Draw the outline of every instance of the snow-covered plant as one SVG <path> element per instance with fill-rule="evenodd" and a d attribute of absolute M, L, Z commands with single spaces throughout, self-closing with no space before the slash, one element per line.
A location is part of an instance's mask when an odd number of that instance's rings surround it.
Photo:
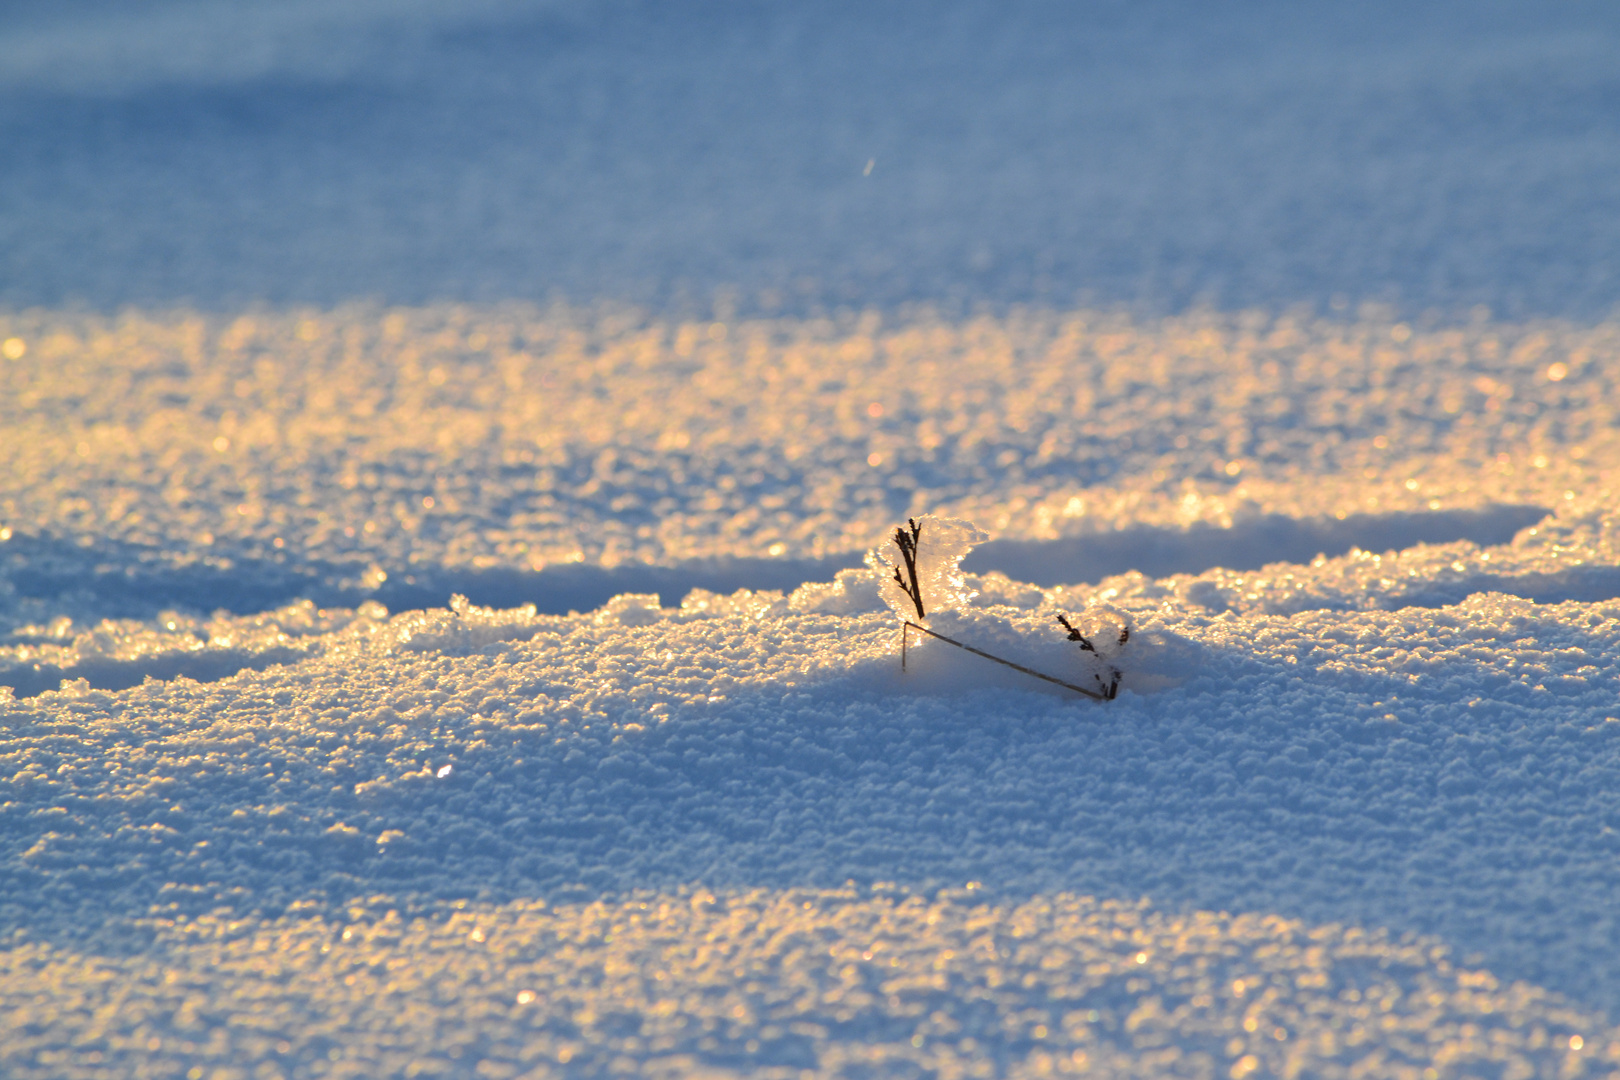
<path fill-rule="evenodd" d="M 1084 632 L 1061 613 L 1055 618 L 1068 633 L 1068 640 L 1077 642 L 1082 653 L 1090 653 L 1102 670 L 1092 672 L 1102 697 L 1108 700 L 1114 699 L 1117 695 L 1123 672 L 1116 662 L 1131 638 L 1131 625 L 1129 615 L 1108 605 L 1099 605 L 1088 610 L 1081 621 Z"/>
<path fill-rule="evenodd" d="M 960 567 L 961 560 L 975 545 L 988 539 L 988 535 L 968 521 L 926 515 L 919 519 L 908 519 L 907 525 L 896 528 L 888 545 L 869 556 L 869 563 L 889 572 L 882 585 L 882 598 L 902 619 L 925 622 L 930 613 L 963 608 L 975 594 L 967 585 Z"/>
<path fill-rule="evenodd" d="M 964 609 L 975 594 L 967 585 L 959 563 L 974 545 L 988 539 L 988 535 L 969 522 L 926 515 L 919 519 L 909 518 L 904 526 L 896 528 L 887 546 L 869 553 L 868 565 L 884 572 L 880 588 L 882 598 L 900 618 L 902 672 L 906 669 L 908 633 L 912 629 L 960 649 L 1031 676 L 1100 700 L 1111 700 L 1117 695 L 1122 671 L 1107 662 L 1116 656 L 1130 636 L 1128 618 L 1119 612 L 1105 633 L 1082 634 L 1062 614 L 1057 617 L 1072 639 L 1103 662 L 1108 676 L 1093 672 L 1099 689 L 1095 690 L 1059 679 L 957 640 L 925 625 L 931 614 Z M 1102 608 L 1087 610 L 1093 622 L 1104 614 Z"/>

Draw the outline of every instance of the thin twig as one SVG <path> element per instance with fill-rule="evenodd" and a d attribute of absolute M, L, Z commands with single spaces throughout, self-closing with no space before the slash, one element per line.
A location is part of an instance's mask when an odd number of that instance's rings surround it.
<path fill-rule="evenodd" d="M 909 620 L 905 620 L 903 627 L 903 671 L 905 662 L 905 627 L 913 628 L 947 643 L 984 658 L 1034 677 L 1069 689 L 1095 700 L 1109 700 L 1106 695 L 1052 677 L 1027 667 L 993 655 L 955 640 Z"/>
<path fill-rule="evenodd" d="M 1088 651 L 1097 655 L 1097 651 L 1091 641 L 1079 632 L 1063 614 L 1057 614 L 1056 619 L 1068 632 L 1068 639 L 1079 643 L 1080 651 Z"/>
<path fill-rule="evenodd" d="M 894 567 L 894 579 L 907 597 L 911 599 L 919 619 L 927 618 L 921 593 L 916 560 L 921 527 L 915 520 L 907 518 L 910 531 L 909 537 L 905 528 L 896 528 L 894 541 L 905 565 L 909 581 L 902 577 L 899 567 Z"/>
<path fill-rule="evenodd" d="M 1101 660 L 1101 655 L 1092 642 L 1075 628 L 1062 613 L 1056 616 L 1057 620 L 1068 632 L 1068 640 L 1079 642 L 1080 651 L 1089 652 Z M 1110 701 L 1116 697 L 1122 673 L 1118 668 L 1111 665 L 1109 669 L 1111 674 L 1111 682 L 1105 685 L 1100 674 L 1093 674 L 1098 684 L 1103 687 L 1103 698 Z M 1127 624 L 1122 627 L 1118 636 L 1117 646 L 1122 649 L 1129 640 L 1131 627 Z"/>

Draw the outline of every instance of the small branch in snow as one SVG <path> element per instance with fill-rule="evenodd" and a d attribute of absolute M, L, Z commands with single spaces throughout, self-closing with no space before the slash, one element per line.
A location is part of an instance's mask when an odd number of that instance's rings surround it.
<path fill-rule="evenodd" d="M 908 668 L 909 632 L 911 628 L 963 650 L 1009 668 L 1097 700 L 1112 700 L 1117 694 L 1122 672 L 1110 668 L 1111 682 L 1097 676 L 1098 690 L 1061 680 L 951 638 L 924 625 L 930 608 L 937 614 L 963 609 L 974 594 L 967 586 L 958 566 L 972 545 L 988 538 L 970 522 L 924 516 L 921 520 L 908 518 L 905 526 L 895 528 L 892 537 L 894 553 L 875 551 L 868 554 L 868 564 L 877 567 L 885 564 L 890 576 L 880 587 L 885 602 L 902 620 L 901 649 L 902 673 Z M 1071 637 L 1102 660 L 1112 657 L 1119 650 L 1105 643 L 1101 652 L 1062 616 L 1058 618 Z M 925 525 L 929 527 L 929 542 L 925 551 L 920 541 Z M 1119 645 L 1129 636 L 1128 623 L 1122 622 Z M 926 603 L 923 594 L 926 579 L 929 593 Z M 891 580 L 898 590 L 888 587 Z"/>
<path fill-rule="evenodd" d="M 1091 640 L 1074 627 L 1064 615 L 1058 613 L 1057 620 L 1068 632 L 1068 640 L 1077 641 L 1082 652 L 1090 652 L 1102 660 L 1101 654 Z M 1100 674 L 1093 674 L 1102 692 L 1098 696 L 1106 700 L 1115 699 L 1123 673 L 1117 666 L 1109 665 L 1110 680 L 1105 682 Z M 1111 653 L 1124 647 L 1130 638 L 1130 626 L 1127 624 L 1122 626 L 1119 632 L 1115 649 L 1110 649 Z"/>
<path fill-rule="evenodd" d="M 913 519 L 908 518 L 909 536 L 906 527 L 896 527 L 894 539 L 907 572 L 904 578 L 899 567 L 894 568 L 894 579 L 915 608 L 919 621 L 926 618 L 917 569 L 917 547 L 922 527 Z"/>
<path fill-rule="evenodd" d="M 908 629 L 914 629 L 966 651 L 1036 678 L 1071 690 L 1096 700 L 1110 700 L 1117 694 L 1118 674 L 1116 670 L 1111 692 L 1097 692 L 1056 678 L 965 644 L 906 619 L 902 629 L 902 672 L 906 666 L 907 636 Z"/>

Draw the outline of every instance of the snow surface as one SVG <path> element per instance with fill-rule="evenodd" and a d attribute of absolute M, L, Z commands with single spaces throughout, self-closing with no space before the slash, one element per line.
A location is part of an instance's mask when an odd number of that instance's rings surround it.
<path fill-rule="evenodd" d="M 1620 1074 L 1620 565 L 1620 322 L 1615 322 L 1616 15 L 1603 4 L 927 4 L 710 5 L 702 13 L 616 1 L 24 3 L 0 27 L 0 688 L 0 980 L 0 1073 L 3 1077 L 1096 1076 L 1552 1077 Z M 880 551 L 907 518 L 986 532 L 931 569 L 929 629 L 1077 686 L 1122 674 L 1118 699 L 1096 702 L 911 631 L 905 653 Z M 1082 651 L 1059 615 L 1103 647 Z"/>
<path fill-rule="evenodd" d="M 672 323 L 623 311 L 444 308 L 238 316 L 21 314 L 0 327 L 23 353 L 4 367 L 6 682 L 1 906 L 15 942 L 2 988 L 19 1034 L 0 1053 L 15 1076 L 134 1074 L 267 1063 L 292 1075 L 567 1069 L 921 1071 L 1351 1072 L 1620 1064 L 1602 1013 L 1620 1002 L 1616 779 L 1620 777 L 1620 520 L 1613 489 L 1620 326 L 1482 323 L 1456 327 L 1206 314 L 1143 323 L 1086 311 L 996 317 Z M 930 613 L 933 629 L 1066 681 L 1100 672 L 1055 621 L 1110 604 L 1133 621 L 1120 699 L 1100 704 L 918 637 L 901 672 L 897 620 L 864 553 L 925 507 L 977 519 L 994 531 L 964 562 L 966 608 Z M 884 940 L 896 967 L 847 966 Z M 708 888 L 718 922 L 690 921 Z"/>
<path fill-rule="evenodd" d="M 1598 317 L 1613 309 L 1620 248 L 1620 116 L 1615 79 L 1620 13 L 1602 0 L 1323 0 L 1307 7 L 1281 0 L 1212 5 L 1194 0 L 828 0 L 790 5 L 741 0 L 671 6 L 634 0 L 261 0 L 10 0 L 0 21 L 0 300 L 9 306 L 334 305 L 360 296 L 407 304 L 563 296 L 580 303 L 608 297 L 670 309 L 729 301 L 746 309 L 1035 303 L 1176 310 L 1199 299 L 1230 308 L 1392 301 L 1411 313 L 1486 305 L 1509 317 Z"/>

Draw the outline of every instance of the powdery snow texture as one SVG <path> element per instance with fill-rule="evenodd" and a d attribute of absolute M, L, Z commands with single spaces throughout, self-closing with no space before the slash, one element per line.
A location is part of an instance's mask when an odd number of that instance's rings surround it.
<path fill-rule="evenodd" d="M 18 1080 L 95 1074 L 114 1061 L 121 1076 L 166 1076 L 178 1057 L 228 1071 L 246 1061 L 330 1076 L 543 1076 L 633 1073 L 655 1077 L 869 1075 L 897 1076 L 1396 1075 L 1428 1065 L 1462 1075 L 1583 1075 L 1620 1061 L 1620 1043 L 1600 1044 L 1591 1018 L 1524 984 L 1504 985 L 1489 972 L 1461 964 L 1435 942 L 1335 926 L 1313 927 L 1274 916 L 1170 915 L 1144 906 L 1063 895 L 996 904 L 971 885 L 922 897 L 890 884 L 865 889 L 685 890 L 604 903 L 465 905 L 430 917 L 394 908 L 382 897 L 335 915 L 299 914 L 248 924 L 213 915 L 158 924 L 153 948 L 134 956 L 98 957 L 31 941 L 0 955 L 0 1004 L 22 1029 L 0 1049 L 0 1060 Z M 69 1038 L 77 1048 L 40 1066 L 40 1056 Z M 449 1001 L 459 1024 L 437 1028 Z"/>
<path fill-rule="evenodd" d="M 846 558 L 850 567 L 900 520 L 925 513 L 970 520 L 1006 539 L 1056 541 L 1147 527 L 1179 533 L 1191 526 L 1404 518 L 1573 501 L 1603 506 L 1620 423 L 1620 324 L 1474 324 L 1423 329 L 1385 319 L 1344 322 L 1209 313 L 1142 325 L 1112 314 L 1035 312 L 955 323 L 938 317 L 677 322 L 623 313 L 517 307 L 269 313 L 238 317 L 130 313 L 115 320 L 46 312 L 0 316 L 0 335 L 25 343 L 24 357 L 0 364 L 0 511 L 42 576 L 60 564 L 85 578 L 102 562 L 167 595 L 201 579 L 218 595 L 280 589 L 283 602 L 321 585 L 362 593 L 432 572 L 682 565 L 697 560 Z M 1046 569 L 1051 584 L 1099 576 L 1079 563 Z"/>
<path fill-rule="evenodd" d="M 1475 325 L 1457 329 L 1204 315 L 1144 326 L 1085 312 L 973 321 L 672 325 L 620 315 L 431 309 L 243 318 L 15 316 L 2 329 L 26 347 L 4 367 L 5 681 L 18 695 L 0 705 L 0 911 L 11 939 L 0 970 L 4 1071 L 17 1076 L 166 1076 L 218 1069 L 315 1076 L 675 1073 L 968 1075 L 1098 1071 L 1134 1075 L 1602 1072 L 1620 1064 L 1620 1038 L 1601 1015 L 1620 1001 L 1620 929 L 1612 915 L 1620 769 L 1620 554 L 1613 492 L 1616 327 Z M 992 528 L 932 626 L 1017 662 L 1084 683 L 1093 669 L 1056 621 L 1116 609 L 1133 624 L 1118 701 L 1094 703 L 930 640 L 914 640 L 905 675 L 883 571 L 830 562 L 882 543 L 899 521 L 934 509 Z M 1201 562 L 1200 542 L 1284 518 L 1352 542 L 1361 528 L 1424 529 L 1431 513 L 1446 541 L 1233 569 Z M 613 577 L 702 555 L 712 582 L 665 596 L 632 589 L 576 615 L 543 611 L 551 559 Z M 537 594 L 492 605 L 457 596 L 411 611 L 298 599 L 304 585 L 364 598 L 407 576 L 495 573 Z M 1185 569 L 1094 573 L 1085 546 L 1149 529 Z M 759 558 L 824 560 L 820 577 L 783 590 L 747 584 Z M 238 610 L 199 610 L 170 598 L 199 582 L 229 582 Z M 1047 586 L 978 563 L 1011 543 Z"/>

